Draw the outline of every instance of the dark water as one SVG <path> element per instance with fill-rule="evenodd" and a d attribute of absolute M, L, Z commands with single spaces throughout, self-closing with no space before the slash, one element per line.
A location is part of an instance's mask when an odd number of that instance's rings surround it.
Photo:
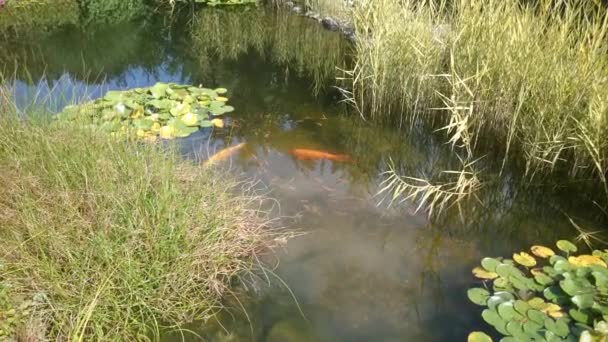
<path fill-rule="evenodd" d="M 600 224 L 595 207 L 573 195 L 564 196 L 541 184 L 530 187 L 519 187 L 516 175 L 506 171 L 500 182 L 489 182 L 476 200 L 464 205 L 461 211 L 451 210 L 440 220 L 429 221 L 423 213 L 415 213 L 415 204 L 407 202 L 389 209 L 376 194 L 391 157 L 401 170 L 412 176 L 434 175 L 454 164 L 449 148 L 422 129 L 412 132 L 390 127 L 379 127 L 364 121 L 339 102 L 338 92 L 331 87 L 337 66 L 346 66 L 349 46 L 339 35 L 325 31 L 317 24 L 304 19 L 254 8 L 244 11 L 202 10 L 171 17 L 151 16 L 125 24 L 90 24 L 84 29 L 77 23 L 47 30 L 42 34 L 22 33 L 7 35 L 0 45 L 0 62 L 6 75 L 14 75 L 17 100 L 22 108 L 42 100 L 55 110 L 76 99 L 94 98 L 109 90 L 153 85 L 157 81 L 228 87 L 231 104 L 238 109 L 231 115 L 235 125 L 219 132 L 202 131 L 180 141 L 185 156 L 199 160 L 228 145 L 245 142 L 249 145 L 226 165 L 237 175 L 256 179 L 276 200 L 287 229 L 305 233 L 291 240 L 265 260 L 273 269 L 237 286 L 238 298 L 226 300 L 231 309 L 220 315 L 219 321 L 190 327 L 199 336 L 185 335 L 186 340 L 240 341 L 462 341 L 472 329 L 490 330 L 479 319 L 480 310 L 467 302 L 465 291 L 475 282 L 469 271 L 483 255 L 508 255 L 536 243 L 550 244 L 560 238 L 573 238 L 576 233 L 569 225 L 566 214 L 594 227 Z M 299 161 L 287 152 L 295 148 L 309 148 L 350 155 L 354 162 Z M 179 342 L 183 336 L 168 334 L 162 339 Z"/>

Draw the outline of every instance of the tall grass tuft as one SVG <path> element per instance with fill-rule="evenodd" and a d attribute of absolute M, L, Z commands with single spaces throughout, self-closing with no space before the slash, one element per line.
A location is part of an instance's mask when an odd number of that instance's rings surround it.
<path fill-rule="evenodd" d="M 356 3 L 352 19 L 357 30 L 356 65 L 352 73 L 354 99 L 363 113 L 371 118 L 391 120 L 406 126 L 424 122 L 446 130 L 450 144 L 461 147 L 470 162 L 473 154 L 492 152 L 506 162 L 523 161 L 523 169 L 529 177 L 552 174 L 562 178 L 594 180 L 607 197 L 608 141 L 608 10 L 598 1 L 544 0 L 523 2 L 518 0 L 454 1 L 429 0 L 417 1 L 368 0 Z M 500 147 L 497 151 L 486 146 L 489 140 Z"/>
<path fill-rule="evenodd" d="M 221 308 L 221 298 L 229 289 L 229 282 L 234 276 L 252 269 L 255 255 L 270 242 L 271 234 L 264 226 L 264 218 L 255 209 L 259 198 L 235 194 L 237 183 L 229 176 L 182 161 L 175 153 L 160 147 L 135 145 L 113 141 L 87 130 L 47 123 L 42 120 L 20 120 L 3 113 L 0 117 L 0 285 L 9 288 L 14 298 L 37 298 L 35 307 L 31 311 L 44 328 L 43 334 L 53 340 L 155 340 L 163 328 L 177 329 L 184 323 L 208 318 Z M 24 320 L 16 330 L 28 330 Z"/>

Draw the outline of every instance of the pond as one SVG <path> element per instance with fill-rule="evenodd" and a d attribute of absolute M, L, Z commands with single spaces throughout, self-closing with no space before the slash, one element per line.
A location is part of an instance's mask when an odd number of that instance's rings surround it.
<path fill-rule="evenodd" d="M 407 130 L 365 122 L 343 102 L 333 80 L 340 73 L 336 66 L 348 67 L 349 42 L 307 19 L 262 8 L 248 8 L 244 10 L 198 9 L 170 16 L 156 15 L 116 24 L 109 23 L 67 24 L 39 33 L 25 32 L 7 35 L 0 44 L 0 64 L 5 75 L 13 75 L 16 97 L 21 109 L 41 100 L 54 111 L 74 100 L 99 97 L 108 90 L 150 86 L 160 81 L 228 88 L 232 107 L 230 130 L 201 131 L 179 141 L 185 157 L 200 161 L 222 148 L 244 142 L 248 145 L 233 157 L 226 170 L 246 179 L 257 179 L 256 188 L 276 199 L 273 214 L 282 216 L 281 225 L 299 234 L 264 259 L 271 269 L 252 276 L 244 276 L 217 322 L 198 323 L 189 327 L 196 335 L 167 334 L 162 340 L 265 341 L 463 341 L 471 330 L 484 328 L 479 309 L 466 298 L 466 289 L 476 283 L 470 271 L 484 255 L 508 255 L 536 243 L 550 244 L 561 238 L 573 238 L 576 234 L 565 214 L 598 226 L 602 220 L 591 207 L 573 196 L 562 196 L 544 186 L 522 187 L 507 169 L 502 181 L 489 185 L 472 205 L 465 205 L 460 212 L 451 210 L 439 220 L 429 220 L 424 212 L 416 212 L 416 203 L 407 202 L 389 207 L 377 193 L 390 159 L 411 176 L 430 175 L 449 168 L 454 162 L 448 146 L 424 129 Z M 293 155 L 293 149 L 312 149 L 350 156 L 348 161 L 304 160 Z"/>

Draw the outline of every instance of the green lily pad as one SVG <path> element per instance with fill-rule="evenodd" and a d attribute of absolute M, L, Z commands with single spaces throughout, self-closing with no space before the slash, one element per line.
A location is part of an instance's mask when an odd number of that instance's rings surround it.
<path fill-rule="evenodd" d="M 149 89 L 150 94 L 155 98 L 160 98 L 166 95 L 167 94 L 167 90 L 170 86 L 167 84 L 161 83 L 157 83 Z"/>
<path fill-rule="evenodd" d="M 591 294 L 580 294 L 572 297 L 572 301 L 579 309 L 583 309 L 590 308 L 593 306 L 594 302 L 594 296 Z"/>
<path fill-rule="evenodd" d="M 538 324 L 544 325 L 544 322 L 546 318 L 548 318 L 546 314 L 538 310 L 534 309 L 530 309 L 527 313 L 527 317 L 532 321 Z"/>
<path fill-rule="evenodd" d="M 486 334 L 482 332 L 477 331 L 469 334 L 467 338 L 467 342 L 492 342 L 492 339 Z"/>
<path fill-rule="evenodd" d="M 592 316 L 588 310 L 578 310 L 574 308 L 573 308 L 568 311 L 570 317 L 571 317 L 576 321 L 587 325 L 592 323 Z"/>
<path fill-rule="evenodd" d="M 515 319 L 522 319 L 520 318 L 524 317 L 515 310 L 513 302 L 505 302 L 498 305 L 497 310 L 501 318 L 502 317 L 506 322 L 511 321 Z"/>
<path fill-rule="evenodd" d="M 486 305 L 486 303 L 490 295 L 489 291 L 483 288 L 472 288 L 467 291 L 467 295 L 470 300 L 474 303 L 482 306 Z"/>
<path fill-rule="evenodd" d="M 497 312 L 493 310 L 485 309 L 482 313 L 482 317 L 487 323 L 491 325 L 500 333 L 504 335 L 508 335 L 508 332 L 506 330 L 506 321 L 499 316 Z"/>
<path fill-rule="evenodd" d="M 575 252 L 577 251 L 577 247 L 572 242 L 565 240 L 558 240 L 556 244 L 557 248 L 564 252 L 569 253 Z"/>

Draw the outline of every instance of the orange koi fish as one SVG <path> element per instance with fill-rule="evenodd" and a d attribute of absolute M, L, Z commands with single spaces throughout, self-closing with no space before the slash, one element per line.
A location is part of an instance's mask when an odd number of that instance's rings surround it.
<path fill-rule="evenodd" d="M 247 145 L 244 142 L 237 145 L 228 147 L 216 153 L 212 156 L 207 159 L 203 164 L 205 166 L 215 164 L 224 160 L 228 158 L 232 155 L 244 148 Z"/>
<path fill-rule="evenodd" d="M 328 152 L 315 150 L 305 149 L 292 149 L 287 152 L 300 160 L 314 160 L 325 159 L 333 161 L 342 162 L 353 162 L 350 156 L 343 154 L 333 154 Z"/>

